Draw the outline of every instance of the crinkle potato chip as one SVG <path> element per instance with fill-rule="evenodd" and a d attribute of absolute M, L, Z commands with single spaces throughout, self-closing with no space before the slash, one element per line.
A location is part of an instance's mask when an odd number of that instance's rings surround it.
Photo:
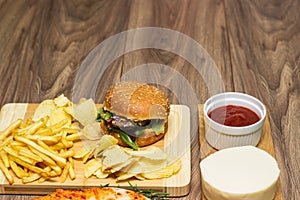
<path fill-rule="evenodd" d="M 168 161 L 166 160 L 153 160 L 146 158 L 141 158 L 139 161 L 139 163 L 143 166 L 144 170 L 144 172 L 150 172 L 155 170 L 159 170 L 163 168 L 167 167 L 168 163 Z"/>
<path fill-rule="evenodd" d="M 94 151 L 94 156 L 98 157 L 98 161 L 102 163 L 102 167 L 95 172 L 94 175 L 99 178 L 106 178 L 109 174 L 113 174 L 117 177 L 117 181 L 120 181 L 135 177 L 140 180 L 149 179 L 155 179 L 166 178 L 171 176 L 175 174 L 180 170 L 181 166 L 181 161 L 179 160 L 173 163 L 174 160 L 168 158 L 168 155 L 159 148 L 153 146 L 143 150 L 139 151 L 135 151 L 116 145 L 112 145 L 109 134 L 102 137 L 102 142 L 108 139 L 109 140 L 103 143 L 107 142 L 108 146 L 104 148 L 102 147 L 96 154 Z M 88 168 L 90 166 L 84 166 Z M 92 167 L 94 171 L 95 170 L 96 169 Z M 87 171 L 90 169 L 86 169 Z"/>
<path fill-rule="evenodd" d="M 118 144 L 118 140 L 114 137 L 110 135 L 103 135 L 99 141 L 98 140 L 97 145 L 93 152 L 94 157 L 96 157 L 100 156 L 101 153 L 106 149 L 111 146 L 116 145 Z"/>
<path fill-rule="evenodd" d="M 85 164 L 84 176 L 87 178 L 91 176 L 93 174 L 99 169 L 102 167 L 102 163 L 99 158 L 94 158 L 90 160 Z"/>
<path fill-rule="evenodd" d="M 110 174 L 111 173 L 106 173 L 101 171 L 103 170 L 99 169 L 92 175 L 94 175 L 98 178 L 100 179 L 107 178 Z"/>
<path fill-rule="evenodd" d="M 67 113 L 65 112 L 63 108 L 56 108 L 58 109 L 51 110 L 50 115 L 50 117 L 49 122 L 50 120 L 50 125 L 52 125 L 56 124 L 61 121 L 66 119 L 67 121 L 67 123 L 62 127 L 70 127 L 70 126 L 72 122 L 72 116 L 71 116 Z"/>
<path fill-rule="evenodd" d="M 182 161 L 178 160 L 177 161 L 166 167 L 161 169 L 145 173 L 141 173 L 141 176 L 147 179 L 155 179 L 166 178 L 171 176 L 175 174 L 180 170 L 181 166 L 181 162 Z"/>

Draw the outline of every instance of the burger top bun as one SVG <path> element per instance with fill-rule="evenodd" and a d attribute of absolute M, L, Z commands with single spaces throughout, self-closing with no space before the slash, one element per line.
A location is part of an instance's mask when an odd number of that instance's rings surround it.
<path fill-rule="evenodd" d="M 167 98 L 162 91 L 155 87 L 149 85 L 136 82 L 119 82 L 109 89 L 106 94 L 105 99 L 103 104 L 106 109 L 118 115 L 124 116 L 133 120 L 161 119 L 165 119 L 168 117 L 170 110 L 170 104 Z"/>

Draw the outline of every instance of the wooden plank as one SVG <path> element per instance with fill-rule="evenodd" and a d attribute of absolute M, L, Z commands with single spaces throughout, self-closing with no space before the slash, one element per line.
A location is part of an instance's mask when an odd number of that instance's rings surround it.
<path fill-rule="evenodd" d="M 171 110 L 169 118 L 169 129 L 163 140 L 159 141 L 155 145 L 164 149 L 168 154 L 176 159 L 180 159 L 182 163 L 182 167 L 179 173 L 169 178 L 152 180 L 147 180 L 141 181 L 133 179 L 129 180 L 133 185 L 138 185 L 139 188 L 144 189 L 152 189 L 157 191 L 168 192 L 172 196 L 183 196 L 189 194 L 190 184 L 191 163 L 190 156 L 190 150 L 189 119 L 190 119 L 188 107 L 179 105 L 171 105 Z M 2 173 L 0 171 L 0 178 L 1 182 L 0 193 L 5 194 L 47 194 L 54 191 L 57 188 L 70 189 L 74 189 L 98 186 L 108 184 L 111 186 L 118 186 L 128 188 L 129 186 L 128 181 L 118 182 L 112 177 L 105 179 L 99 179 L 94 177 L 86 179 L 83 173 L 84 169 L 84 165 L 82 162 L 75 160 L 75 167 L 76 179 L 74 180 L 67 179 L 65 183 L 60 183 L 60 179 L 58 178 L 41 183 L 37 183 L 35 182 L 27 184 L 23 184 L 20 179 L 15 178 L 15 182 L 13 185 L 9 185 Z M 8 124 L 19 118 L 23 118 L 26 120 L 32 116 L 38 104 L 6 104 L 2 109 L 0 115 L 0 130 L 4 129 Z M 73 150 L 77 150 L 83 148 L 83 142 L 79 142 L 74 145 Z"/>
<path fill-rule="evenodd" d="M 217 150 L 210 146 L 206 140 L 205 139 L 205 132 L 203 116 L 203 105 L 199 105 L 199 118 L 200 140 L 200 152 L 201 160 L 208 156 L 209 155 L 217 151 Z M 262 135 L 261 139 L 257 147 L 264 150 L 269 153 L 275 158 L 274 147 L 271 133 L 269 120 L 268 117 L 267 117 L 263 126 Z M 281 200 L 283 199 L 280 185 L 280 181 L 278 181 L 278 188 L 276 196 L 274 200 Z M 202 194 L 202 199 L 206 200 L 206 199 L 203 193 Z"/>

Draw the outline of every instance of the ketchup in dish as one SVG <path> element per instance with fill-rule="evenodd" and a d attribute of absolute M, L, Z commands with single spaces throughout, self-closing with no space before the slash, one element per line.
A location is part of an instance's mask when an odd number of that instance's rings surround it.
<path fill-rule="evenodd" d="M 259 116 L 253 111 L 247 108 L 240 106 L 232 105 L 228 105 L 226 106 L 222 106 L 215 109 L 209 112 L 208 115 L 211 119 L 218 123 L 228 126 L 238 127 L 251 125 L 259 121 Z"/>

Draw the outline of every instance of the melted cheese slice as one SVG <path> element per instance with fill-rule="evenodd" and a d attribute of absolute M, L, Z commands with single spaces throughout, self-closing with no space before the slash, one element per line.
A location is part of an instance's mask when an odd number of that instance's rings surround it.
<path fill-rule="evenodd" d="M 204 194 L 208 200 L 272 200 L 275 196 L 277 187 L 276 183 L 279 177 L 280 172 L 276 160 L 266 152 L 258 148 L 251 146 L 245 146 L 241 147 L 234 147 L 221 150 L 209 156 L 200 162 L 200 167 L 202 178 L 202 185 Z"/>

